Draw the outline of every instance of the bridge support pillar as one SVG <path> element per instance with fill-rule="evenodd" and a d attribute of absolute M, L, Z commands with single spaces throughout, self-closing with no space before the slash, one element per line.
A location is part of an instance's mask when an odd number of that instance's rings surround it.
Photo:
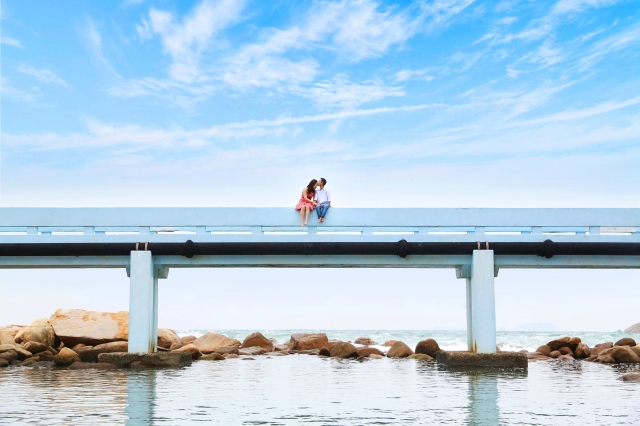
<path fill-rule="evenodd" d="M 155 275 L 152 253 L 148 251 L 132 251 L 130 259 L 130 295 L 128 351 L 149 353 L 157 351 L 158 309 L 158 281 Z"/>
<path fill-rule="evenodd" d="M 470 271 L 470 275 L 467 279 L 467 319 L 468 351 L 476 353 L 496 353 L 496 326 L 494 276 L 495 272 L 494 261 L 494 254 L 492 250 L 474 250 Z"/>

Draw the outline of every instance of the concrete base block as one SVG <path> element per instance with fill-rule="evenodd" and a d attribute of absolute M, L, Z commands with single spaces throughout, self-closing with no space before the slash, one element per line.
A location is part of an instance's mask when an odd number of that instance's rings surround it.
<path fill-rule="evenodd" d="M 450 367 L 492 367 L 515 368 L 528 368 L 528 363 L 527 355 L 523 353 L 511 352 L 489 353 L 478 354 L 470 352 L 455 352 L 441 351 L 436 354 L 436 359 L 438 363 Z"/>
<path fill-rule="evenodd" d="M 134 362 L 138 361 L 147 367 L 164 368 L 173 368 L 191 364 L 192 358 L 190 353 L 184 352 L 167 352 L 145 353 L 113 352 L 115 353 L 103 353 L 98 356 L 98 362 L 103 363 L 107 363 L 115 365 L 119 367 L 129 367 Z"/>

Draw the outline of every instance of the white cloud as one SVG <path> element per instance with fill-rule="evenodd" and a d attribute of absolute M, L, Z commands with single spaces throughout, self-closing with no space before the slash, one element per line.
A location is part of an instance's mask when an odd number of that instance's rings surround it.
<path fill-rule="evenodd" d="M 429 82 L 434 79 L 434 75 L 429 75 L 430 69 L 424 69 L 414 70 L 407 69 L 399 71 L 395 74 L 394 79 L 397 82 L 401 82 L 413 80 L 423 80 Z"/>
<path fill-rule="evenodd" d="M 22 48 L 23 47 L 20 41 L 14 38 L 2 36 L 0 39 L 0 43 L 9 46 Z"/>
<path fill-rule="evenodd" d="M 68 87 L 68 85 L 63 79 L 59 77 L 51 71 L 46 69 L 37 69 L 24 65 L 18 67 L 18 71 L 23 73 L 34 77 L 38 80 L 45 83 L 53 83 Z"/>
<path fill-rule="evenodd" d="M 100 33 L 96 27 L 94 21 L 87 17 L 83 30 L 84 39 L 96 65 L 100 70 L 104 70 L 116 77 L 120 77 L 103 53 L 102 38 Z"/>
<path fill-rule="evenodd" d="M 8 79 L 4 77 L 0 76 L 0 92 L 3 97 L 5 97 L 24 102 L 32 102 L 36 100 L 41 97 L 41 94 L 37 88 L 33 88 L 33 90 L 29 92 L 19 89 L 11 85 Z"/>
<path fill-rule="evenodd" d="M 397 97 L 404 96 L 405 92 L 400 87 L 388 86 L 379 81 L 372 81 L 365 84 L 358 84 L 350 82 L 345 76 L 338 76 L 330 81 L 321 81 L 308 88 L 304 89 L 303 96 L 311 98 L 318 105 L 325 107 L 330 107 L 353 108 L 369 102 L 380 100 L 389 97 Z"/>

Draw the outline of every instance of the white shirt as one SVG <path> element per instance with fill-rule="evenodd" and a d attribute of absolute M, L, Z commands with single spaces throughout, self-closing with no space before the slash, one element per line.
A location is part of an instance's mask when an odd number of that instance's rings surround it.
<path fill-rule="evenodd" d="M 315 195 L 315 200 L 320 204 L 331 201 L 330 194 L 329 190 L 323 189 L 317 189 Z"/>

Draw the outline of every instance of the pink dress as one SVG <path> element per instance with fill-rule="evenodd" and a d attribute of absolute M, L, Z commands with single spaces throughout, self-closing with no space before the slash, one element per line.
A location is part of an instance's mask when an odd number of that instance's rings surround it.
<path fill-rule="evenodd" d="M 301 195 L 301 197 L 296 206 L 295 205 L 295 210 L 301 210 L 302 206 L 307 206 L 311 209 L 309 210 L 314 210 L 316 206 L 312 203 L 308 201 Z M 313 193 L 309 194 L 307 189 L 307 197 L 312 199 L 315 193 Z"/>

